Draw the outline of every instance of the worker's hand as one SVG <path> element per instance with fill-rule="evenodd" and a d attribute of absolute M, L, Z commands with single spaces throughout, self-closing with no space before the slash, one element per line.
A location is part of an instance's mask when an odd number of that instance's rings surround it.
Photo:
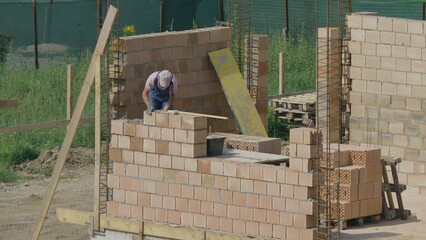
<path fill-rule="evenodd" d="M 146 111 L 148 115 L 150 115 L 151 117 L 152 113 L 153 111 L 154 113 L 154 107 L 150 106 L 149 106 Z"/>

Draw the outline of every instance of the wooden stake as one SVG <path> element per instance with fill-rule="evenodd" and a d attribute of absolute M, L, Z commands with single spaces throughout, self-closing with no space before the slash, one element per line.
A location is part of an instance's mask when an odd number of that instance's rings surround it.
<path fill-rule="evenodd" d="M 285 94 L 285 54 L 282 52 L 280 52 L 279 55 L 279 94 Z"/>
<path fill-rule="evenodd" d="M 95 63 L 95 107 L 95 162 L 94 185 L 94 224 L 93 228 L 96 232 L 100 230 L 100 170 L 101 140 L 101 55 L 97 55 Z"/>
<path fill-rule="evenodd" d="M 73 79 L 72 66 L 73 65 L 69 64 L 67 66 L 67 120 L 70 120 L 72 115 L 73 101 L 73 84 L 74 80 Z"/>
<path fill-rule="evenodd" d="M 46 195 L 44 197 L 38 218 L 33 230 L 31 238 L 33 240 L 37 240 L 44 222 L 60 177 L 67 156 L 71 147 L 72 142 L 76 132 L 78 124 L 81 118 L 87 99 L 89 95 L 91 86 L 93 82 L 95 74 L 95 60 L 104 52 L 108 39 L 117 11 L 116 7 L 110 6 L 109 10 L 100 35 L 90 64 L 80 94 L 65 137 L 49 183 Z"/>

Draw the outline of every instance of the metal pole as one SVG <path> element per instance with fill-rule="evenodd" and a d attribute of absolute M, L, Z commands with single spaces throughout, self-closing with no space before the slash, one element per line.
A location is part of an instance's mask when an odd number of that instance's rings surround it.
<path fill-rule="evenodd" d="M 35 68 L 37 69 L 39 68 L 38 51 L 38 37 L 37 20 L 37 4 L 36 0 L 33 0 L 33 14 L 34 32 L 34 42 L 35 60 Z"/>
<path fill-rule="evenodd" d="M 222 22 L 224 21 L 224 4 L 223 0 L 218 0 L 218 17 L 219 21 L 223 21 Z"/>
<path fill-rule="evenodd" d="M 102 17 L 103 19 L 102 8 L 102 0 L 97 0 L 97 19 L 98 33 L 98 37 L 102 28 L 103 21 Z"/>
<path fill-rule="evenodd" d="M 163 26 L 164 22 L 164 7 L 165 3 L 164 5 L 165 1 L 163 0 L 161 0 L 160 5 L 160 27 L 159 25 L 160 32 L 163 32 L 164 30 Z"/>
<path fill-rule="evenodd" d="M 422 20 L 426 20 L 425 9 L 425 2 L 422 2 Z"/>
<path fill-rule="evenodd" d="M 284 14 L 285 18 L 285 32 L 286 36 L 288 35 L 289 31 L 289 21 L 288 6 L 288 0 L 285 0 L 284 2 L 285 6 L 285 10 Z"/>

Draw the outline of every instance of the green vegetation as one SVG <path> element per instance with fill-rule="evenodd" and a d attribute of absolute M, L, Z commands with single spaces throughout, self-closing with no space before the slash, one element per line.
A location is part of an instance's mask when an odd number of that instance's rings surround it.
<path fill-rule="evenodd" d="M 295 36 L 290 36 L 286 39 L 281 32 L 274 32 L 269 35 L 269 70 L 268 79 L 269 83 L 268 90 L 269 95 L 278 95 L 279 61 L 279 52 L 285 52 L 285 75 L 286 93 L 300 92 L 315 89 L 316 61 L 316 54 L 315 43 L 305 37 L 305 34 L 301 33 Z"/>
<path fill-rule="evenodd" d="M 11 50 L 12 38 L 1 33 L 0 34 L 0 65 L 2 65 L 6 62 L 7 56 Z"/>
<path fill-rule="evenodd" d="M 36 70 L 31 66 L 26 66 L 12 67 L 7 65 L 0 67 L 0 85 L 2 89 L 0 92 L 0 99 L 17 99 L 19 104 L 18 108 L 6 109 L 0 109 L 0 126 L 13 126 L 23 124 L 63 120 L 66 119 L 66 81 L 67 63 L 73 64 L 74 80 L 74 99 L 76 103 L 89 63 L 91 54 L 88 51 L 83 57 L 77 59 L 66 56 L 56 62 L 42 63 L 40 69 Z M 17 179 L 17 176 L 8 170 L 11 165 L 17 164 L 37 158 L 41 149 L 50 149 L 56 146 L 61 145 L 66 132 L 66 127 L 58 127 L 56 128 L 51 128 L 11 133 L 0 133 L 0 177 L 0 181 L 13 181 Z M 93 147 L 94 143 L 94 129 L 93 124 L 81 124 L 73 142 L 75 146 Z M 94 95 L 92 91 L 87 103 L 83 117 L 94 117 Z M 48 177 L 51 173 L 52 169 L 48 169 L 43 172 Z"/>

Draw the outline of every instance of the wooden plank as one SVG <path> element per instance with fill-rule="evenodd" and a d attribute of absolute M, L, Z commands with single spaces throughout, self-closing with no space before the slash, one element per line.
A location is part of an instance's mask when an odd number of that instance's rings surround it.
<path fill-rule="evenodd" d="M 73 77 L 72 66 L 73 65 L 69 64 L 67 66 L 67 120 L 70 120 L 72 115 L 73 101 L 73 81 L 74 83 Z"/>
<path fill-rule="evenodd" d="M 29 124 L 18 125 L 14 126 L 0 127 L 0 133 L 6 133 L 24 131 L 28 131 L 37 129 L 52 128 L 56 127 L 65 126 L 69 124 L 71 120 L 60 120 L 62 121 L 57 121 L 45 122 Z M 79 121 L 79 124 L 88 123 L 94 122 L 94 118 L 84 118 Z M 107 119 L 103 119 L 104 121 Z"/>
<path fill-rule="evenodd" d="M 85 106 L 88 97 L 90 92 L 91 86 L 93 83 L 95 72 L 95 61 L 98 55 L 103 53 L 105 49 L 110 31 L 114 21 L 117 10 L 114 6 L 110 6 L 100 35 L 90 64 L 80 94 L 73 114 L 64 140 L 56 162 L 55 167 L 50 180 L 48 188 L 43 200 L 41 209 L 32 233 L 31 240 L 37 240 L 45 219 L 56 188 L 69 151 Z"/>
<path fill-rule="evenodd" d="M 185 227 L 165 225 L 149 222 L 145 222 L 144 227 L 144 235 L 157 236 L 155 237 L 169 238 L 183 240 L 195 240 L 204 239 L 204 231 L 198 229 L 194 229 Z"/>
<path fill-rule="evenodd" d="M 215 51 L 209 53 L 210 59 L 221 82 L 223 90 L 230 106 L 241 130 L 244 135 L 261 136 L 268 137 L 267 132 L 251 97 L 244 83 L 244 81 L 230 49 L 226 48 L 221 50 Z"/>
<path fill-rule="evenodd" d="M 82 225 L 87 225 L 89 224 L 89 220 L 90 212 L 70 209 L 60 208 L 56 208 L 56 216 L 58 220 L 58 221 L 66 223 Z"/>
<path fill-rule="evenodd" d="M 131 219 L 119 218 L 103 214 L 101 215 L 100 216 L 100 228 L 120 231 L 139 234 L 143 232 L 144 228 L 144 222 L 142 221 L 135 220 Z"/>
<path fill-rule="evenodd" d="M 280 52 L 279 55 L 279 94 L 285 94 L 285 54 L 282 52 Z"/>
<path fill-rule="evenodd" d="M 0 109 L 10 108 L 14 108 L 18 106 L 18 101 L 16 100 L 0 100 Z"/>
<path fill-rule="evenodd" d="M 94 208 L 93 212 L 94 220 L 94 224 L 93 228 L 95 231 L 99 231 L 100 221 L 100 170 L 101 172 L 100 166 L 101 144 L 101 55 L 97 54 L 97 57 L 95 61 L 95 156 L 94 189 Z"/>
<path fill-rule="evenodd" d="M 214 115 L 204 114 L 188 112 L 173 110 L 168 110 L 169 113 L 176 114 L 174 113 L 179 114 L 183 114 L 187 115 L 198 116 L 210 118 L 226 120 L 229 118 L 227 117 L 220 116 Z"/>
<path fill-rule="evenodd" d="M 280 94 L 278 95 L 268 96 L 268 100 L 277 99 L 284 97 L 291 96 L 299 95 L 302 94 L 311 93 L 315 93 L 315 91 L 311 90 L 307 90 L 309 91 L 305 91 L 293 93 Z"/>

